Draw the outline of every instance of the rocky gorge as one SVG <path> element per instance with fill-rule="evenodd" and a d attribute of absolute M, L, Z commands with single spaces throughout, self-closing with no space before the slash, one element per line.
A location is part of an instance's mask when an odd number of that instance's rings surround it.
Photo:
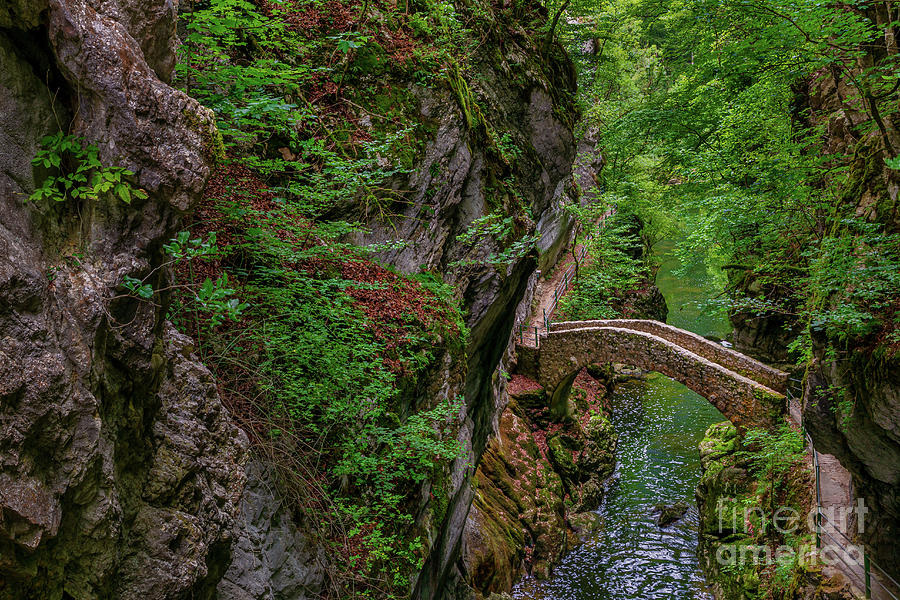
<path fill-rule="evenodd" d="M 166 295 L 159 304 L 116 293 L 124 275 L 145 278 L 164 289 L 170 276 L 162 247 L 201 200 L 218 152 L 212 113 L 169 84 L 176 64 L 178 5 L 161 1 L 149 4 L 63 1 L 6 4 L 0 12 L 2 35 L 3 176 L 2 399 L 3 448 L 0 596 L 8 598 L 175 597 L 276 598 L 315 596 L 323 589 L 326 560 L 278 502 L 269 467 L 248 455 L 248 441 L 221 404 L 213 377 L 196 357 L 194 343 L 166 323 Z M 420 388 L 437 397 L 465 397 L 458 436 L 468 450 L 445 470 L 450 487 L 442 514 L 422 517 L 430 548 L 415 585 L 414 597 L 442 597 L 459 577 L 456 567 L 473 493 L 471 465 L 480 461 L 505 402 L 504 381 L 496 374 L 509 342 L 516 305 L 528 303 L 529 279 L 538 263 L 528 254 L 501 271 L 472 267 L 455 272 L 468 316 L 467 364 L 446 353 Z M 511 134 L 528 152 L 515 169 L 514 184 L 533 219 L 525 226 L 541 235 L 542 266 L 551 267 L 570 230 L 560 207 L 574 157 L 572 94 L 575 76 L 562 53 L 535 61 L 523 31 L 519 47 L 489 44 L 478 60 L 478 97 L 494 104 L 480 108 L 505 118 L 491 125 Z M 404 220 L 416 227 L 400 233 L 413 244 L 379 258 L 401 270 L 440 268 L 473 252 L 455 239 L 486 208 L 485 184 L 495 173 L 492 161 L 466 123 L 469 117 L 447 90 L 413 89 L 417 114 L 435 126 L 414 178 L 396 183 L 419 194 L 406 208 L 413 215 L 431 206 L 432 221 Z M 76 204 L 26 203 L 45 173 L 31 165 L 43 138 L 61 130 L 96 144 L 100 161 L 125 166 L 148 197 L 127 205 L 97 196 Z M 395 236 L 374 221 L 362 244 Z M 489 238 L 473 250 L 484 257 L 491 251 Z M 337 206 L 332 211 L 350 217 L 355 205 Z"/>
<path fill-rule="evenodd" d="M 623 457 L 616 425 L 639 428 L 642 396 L 630 387 L 615 401 L 622 374 L 610 362 L 585 360 L 562 397 L 539 386 L 523 332 L 581 244 L 588 249 L 571 296 L 593 301 L 563 305 L 560 318 L 576 321 L 586 305 L 621 318 L 665 320 L 672 310 L 657 287 L 654 246 L 668 222 L 662 196 L 677 197 L 699 170 L 671 169 L 617 145 L 612 136 L 646 108 L 610 117 L 609 98 L 644 85 L 643 74 L 609 86 L 603 76 L 628 72 L 617 60 L 646 66 L 653 101 L 654 53 L 605 47 L 620 34 L 580 39 L 585 22 L 567 2 L 378 2 L 282 0 L 0 0 L 0 600 L 397 598 L 474 600 L 522 593 L 521 580 L 542 581 L 605 525 L 598 509 L 608 499 L 610 480 L 649 438 L 629 438 Z M 728 272 L 734 304 L 734 346 L 803 379 L 802 422 L 819 451 L 834 455 L 853 476 L 853 492 L 872 510 L 867 530 L 855 532 L 881 566 L 896 574 L 900 440 L 895 326 L 849 335 L 810 324 L 796 290 L 747 259 L 709 269 Z M 759 542 L 759 536 L 713 530 L 714 508 L 722 501 L 809 506 L 811 485 L 793 436 L 742 438 L 724 422 L 710 427 L 700 446 L 699 513 L 682 504 L 657 527 L 697 527 L 712 590 L 720 598 L 837 598 L 843 593 L 817 571 L 727 571 L 712 563 L 719 544 Z M 866 222 L 896 231 L 898 176 L 879 146 L 899 148 L 895 111 L 884 110 L 873 129 L 856 87 L 821 73 L 793 85 L 792 115 L 799 127 L 820 127 L 829 153 L 849 158 L 845 202 Z M 613 232 L 588 244 L 582 233 L 616 211 Z M 816 309 L 841 310 L 841 285 L 815 297 Z M 880 310 L 893 319 L 897 293 L 877 289 Z M 775 453 L 796 458 L 786 469 L 760 459 Z M 891 22 L 891 6 L 871 9 L 874 22 Z M 888 37 L 872 60 L 897 51 Z M 792 240 L 790 261 L 811 254 Z M 623 175 L 629 161 L 654 168 Z"/>

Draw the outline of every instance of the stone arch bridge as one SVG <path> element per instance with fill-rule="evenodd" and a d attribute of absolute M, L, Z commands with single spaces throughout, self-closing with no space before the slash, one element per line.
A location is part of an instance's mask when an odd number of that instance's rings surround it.
<path fill-rule="evenodd" d="M 706 398 L 741 430 L 760 427 L 768 429 L 781 424 L 786 406 L 785 394 L 789 375 L 693 333 L 654 320 L 627 320 L 623 319 L 553 323 L 545 334 L 539 337 L 537 347 L 518 346 L 520 370 L 534 376 L 551 396 L 551 409 L 557 414 L 564 413 L 570 388 L 578 372 L 588 364 L 614 362 L 661 373 L 681 383 Z"/>

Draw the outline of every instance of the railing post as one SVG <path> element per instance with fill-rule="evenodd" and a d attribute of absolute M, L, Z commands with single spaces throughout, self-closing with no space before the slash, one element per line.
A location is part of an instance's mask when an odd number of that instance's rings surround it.
<path fill-rule="evenodd" d="M 816 526 L 815 530 L 816 540 L 816 548 L 821 551 L 821 539 L 820 535 L 821 527 L 821 514 L 817 506 L 816 513 Z"/>
<path fill-rule="evenodd" d="M 534 326 L 535 334 L 535 344 L 538 349 L 540 345 L 540 344 L 538 332 L 538 326 Z"/>
<path fill-rule="evenodd" d="M 820 469 L 815 448 L 813 448 L 814 465 L 815 469 L 816 501 L 816 545 L 817 549 L 821 549 L 821 502 L 820 479 Z"/>
<path fill-rule="evenodd" d="M 870 567 L 870 562 L 868 553 L 864 551 L 864 559 L 865 581 L 865 596 L 866 600 L 871 600 L 871 590 Z"/>

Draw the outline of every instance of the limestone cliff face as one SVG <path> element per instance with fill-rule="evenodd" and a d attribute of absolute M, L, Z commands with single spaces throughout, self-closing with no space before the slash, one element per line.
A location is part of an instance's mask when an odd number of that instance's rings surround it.
<path fill-rule="evenodd" d="M 367 223 L 372 232 L 353 241 L 365 243 L 402 239 L 406 246 L 382 254 L 381 259 L 403 271 L 436 270 L 461 291 L 470 332 L 464 378 L 441 393 L 464 395 L 463 424 L 459 435 L 468 449 L 466 457 L 454 464 L 449 475 L 452 497 L 440 523 L 436 523 L 430 551 L 412 596 L 418 598 L 467 597 L 471 592 L 457 566 L 464 526 L 474 497 L 472 465 L 477 465 L 495 430 L 506 400 L 498 367 L 510 344 L 517 307 L 531 303 L 532 276 L 537 266 L 552 265 L 569 236 L 570 224 L 560 207 L 569 192 L 576 145 L 573 137 L 575 76 L 573 67 L 561 47 L 542 48 L 542 37 L 501 16 L 502 11 L 485 9 L 498 20 L 485 29 L 487 36 L 473 62 L 475 73 L 467 78 L 469 91 L 490 123 L 473 122 L 464 100 L 450 88 L 414 88 L 421 118 L 433 122 L 435 132 L 412 176 L 393 185 L 413 192 L 404 205 L 393 207 L 398 216 L 389 222 L 368 218 L 358 204 L 340 208 L 342 218 L 355 217 Z M 490 235 L 472 243 L 460 239 L 477 219 L 493 213 L 514 216 L 516 237 L 537 236 L 539 253 L 515 255 L 503 265 L 492 264 L 491 255 L 499 255 L 505 247 Z M 515 160 L 503 160 L 494 145 L 502 135 L 519 149 Z M 498 192 L 500 178 L 512 183 L 505 194 Z M 455 370 L 453 365 L 435 375 L 442 379 Z"/>
<path fill-rule="evenodd" d="M 175 8 L 171 1 L 6 1 L 0 9 L 0 598 L 164 598 L 203 597 L 217 578 L 215 557 L 229 552 L 233 522 L 243 485 L 244 438 L 225 415 L 209 373 L 193 355 L 188 341 L 164 322 L 165 297 L 157 295 L 152 303 L 123 295 L 119 286 L 125 274 L 140 278 L 154 272 L 153 286 L 164 289 L 167 276 L 161 246 L 175 233 L 181 215 L 200 195 L 209 173 L 208 147 L 214 130 L 209 113 L 166 84 L 174 65 Z M 24 202 L 46 174 L 30 165 L 43 137 L 63 129 L 97 146 L 103 164 L 127 167 L 150 197 L 127 205 L 113 198 L 54 203 Z"/>

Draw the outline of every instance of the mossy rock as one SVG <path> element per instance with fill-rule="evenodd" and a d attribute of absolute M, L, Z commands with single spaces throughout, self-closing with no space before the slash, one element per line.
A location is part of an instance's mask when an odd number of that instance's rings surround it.
<path fill-rule="evenodd" d="M 586 368 L 589 375 L 595 379 L 606 384 L 613 381 L 615 377 L 614 369 L 612 363 L 607 363 L 601 364 L 595 363 L 593 364 L 589 364 Z"/>
<path fill-rule="evenodd" d="M 549 456 L 554 468 L 560 475 L 563 479 L 569 482 L 575 482 L 578 478 L 579 470 L 574 460 L 571 449 L 567 448 L 563 438 L 569 436 L 557 435 L 548 440 Z"/>
<path fill-rule="evenodd" d="M 546 408 L 548 404 L 546 392 L 542 389 L 534 389 L 520 392 L 516 394 L 510 394 L 510 397 L 515 399 L 521 407 L 528 409 L 537 409 Z"/>
<path fill-rule="evenodd" d="M 719 537 L 724 537 L 743 530 L 744 525 L 743 513 L 745 504 L 743 499 L 752 494 L 752 479 L 745 469 L 726 467 L 717 470 L 714 474 L 705 472 L 697 491 L 700 509 L 700 527 L 703 532 Z"/>
<path fill-rule="evenodd" d="M 657 513 L 656 524 L 660 527 L 666 527 L 681 519 L 685 515 L 689 509 L 689 505 L 685 502 L 677 502 L 672 504 L 659 503 L 653 507 L 653 512 Z"/>
<path fill-rule="evenodd" d="M 615 450 L 617 442 L 617 436 L 611 422 L 603 415 L 593 415 L 585 426 L 584 435 L 587 441 L 577 463 L 583 479 L 596 475 L 602 479 L 612 473 L 615 463 Z"/>
<path fill-rule="evenodd" d="M 574 432 L 570 433 L 562 433 L 558 434 L 558 437 L 563 446 L 568 450 L 575 451 L 581 451 L 584 446 L 580 432 Z"/>
<path fill-rule="evenodd" d="M 581 388 L 573 387 L 570 393 L 570 399 L 574 405 L 577 412 L 581 413 L 586 412 L 589 408 L 587 400 L 587 392 Z"/>
<path fill-rule="evenodd" d="M 604 415 L 600 414 L 596 414 L 589 419 L 584 429 L 584 433 L 585 437 L 601 446 L 610 446 L 614 447 L 617 439 L 617 436 L 610 420 Z"/>
<path fill-rule="evenodd" d="M 705 438 L 714 439 L 719 439 L 725 441 L 733 439 L 737 436 L 737 428 L 729 421 L 723 421 L 709 426 L 705 433 Z"/>
<path fill-rule="evenodd" d="M 586 511 L 582 512 L 577 512 L 568 516 L 569 524 L 573 530 L 574 536 L 571 546 L 577 543 L 581 543 L 587 540 L 591 533 L 599 529 L 603 525 L 603 520 L 598 513 L 591 511 Z"/>
<path fill-rule="evenodd" d="M 608 475 L 608 473 L 593 474 L 583 483 L 576 489 L 577 501 L 573 505 L 573 510 L 580 512 L 594 510 L 601 504 L 604 489 L 603 485 L 603 481 Z"/>
<path fill-rule="evenodd" d="M 738 447 L 737 429 L 728 421 L 711 425 L 706 431 L 704 438 L 699 445 L 699 450 L 701 459 L 701 463 L 704 470 L 709 469 L 713 463 L 733 453 Z"/>

